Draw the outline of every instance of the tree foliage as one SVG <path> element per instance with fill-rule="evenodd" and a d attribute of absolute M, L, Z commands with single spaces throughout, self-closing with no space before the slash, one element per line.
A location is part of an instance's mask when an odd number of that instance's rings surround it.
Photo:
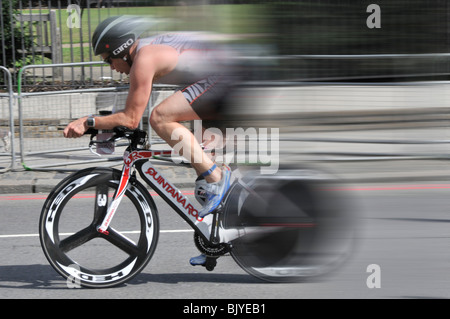
<path fill-rule="evenodd" d="M 27 60 L 27 56 L 24 52 L 31 52 L 31 48 L 33 44 L 31 36 L 24 33 L 24 26 L 19 24 L 16 16 L 20 13 L 17 9 L 18 0 L 9 0 L 11 1 L 0 0 L 0 14 L 0 26 L 3 34 L 2 38 L 1 59 L 1 64 L 6 67 L 11 68 L 18 68 L 24 65 Z"/>

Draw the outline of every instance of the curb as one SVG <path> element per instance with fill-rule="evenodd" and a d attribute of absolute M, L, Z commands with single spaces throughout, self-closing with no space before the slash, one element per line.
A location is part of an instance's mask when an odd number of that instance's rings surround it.
<path fill-rule="evenodd" d="M 50 193 L 56 186 L 60 182 L 69 174 L 53 174 L 46 174 L 47 176 L 33 176 L 32 172 L 26 171 L 22 172 L 10 172 L 6 175 L 0 174 L 0 194 L 10 194 L 33 193 Z M 175 178 L 171 175 L 169 178 L 176 187 L 181 189 L 186 188 L 194 188 L 195 184 L 195 177 L 181 177 Z M 144 183 L 143 184 L 150 190 L 152 189 Z"/>

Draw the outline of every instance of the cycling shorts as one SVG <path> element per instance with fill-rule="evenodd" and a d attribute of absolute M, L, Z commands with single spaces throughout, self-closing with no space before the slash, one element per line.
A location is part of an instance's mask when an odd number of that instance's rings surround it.
<path fill-rule="evenodd" d="M 185 87 L 181 91 L 183 95 L 201 119 L 217 120 L 219 115 L 224 109 L 228 95 L 231 89 L 231 84 L 229 76 L 217 75 L 213 75 L 205 78 Z"/>

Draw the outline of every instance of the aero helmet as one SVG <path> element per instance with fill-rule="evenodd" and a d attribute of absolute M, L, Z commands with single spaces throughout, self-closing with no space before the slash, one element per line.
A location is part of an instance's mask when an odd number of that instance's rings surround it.
<path fill-rule="evenodd" d="M 95 56 L 106 52 L 110 53 L 112 58 L 123 58 L 128 54 L 131 47 L 142 33 L 150 28 L 151 24 L 151 21 L 143 17 L 129 16 L 114 16 L 106 19 L 99 24 L 95 30 L 92 37 L 92 44 Z"/>

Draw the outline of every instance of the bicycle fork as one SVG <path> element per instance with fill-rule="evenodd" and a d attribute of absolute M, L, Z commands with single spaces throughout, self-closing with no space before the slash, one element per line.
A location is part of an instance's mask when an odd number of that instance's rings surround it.
<path fill-rule="evenodd" d="M 107 212 L 103 219 L 102 223 L 97 227 L 97 231 L 105 235 L 109 235 L 109 232 L 107 230 L 126 191 L 130 179 L 130 175 L 131 165 L 125 165 L 123 170 L 117 191 L 115 192 L 113 200 L 110 206 L 108 207 Z M 97 206 L 106 205 L 108 200 L 103 199 L 109 194 L 97 194 Z"/>

